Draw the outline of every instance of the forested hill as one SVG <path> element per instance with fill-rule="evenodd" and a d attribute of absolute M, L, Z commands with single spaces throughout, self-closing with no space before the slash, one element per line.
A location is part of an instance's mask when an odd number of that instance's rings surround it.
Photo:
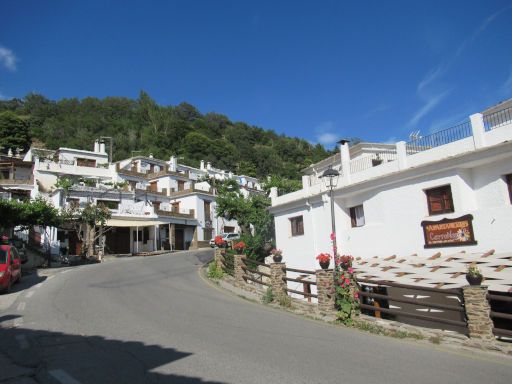
<path fill-rule="evenodd" d="M 224 115 L 212 112 L 203 114 L 187 102 L 174 106 L 160 106 L 146 92 L 141 92 L 138 99 L 119 97 L 95 98 L 50 100 L 39 94 L 29 94 L 22 100 L 17 99 L 0 101 L 0 112 L 10 110 L 27 123 L 32 140 L 42 142 L 48 148 L 68 147 L 92 150 L 94 140 L 102 136 L 111 136 L 114 140 L 114 161 L 135 155 L 146 155 L 152 153 L 156 158 L 167 159 L 173 154 L 181 157 L 180 162 L 197 167 L 200 160 L 211 161 L 215 167 L 253 176 L 261 177 L 272 174 L 292 179 L 299 179 L 301 169 L 332 154 L 320 145 L 313 145 L 302 139 L 289 137 L 242 122 L 232 122 Z"/>

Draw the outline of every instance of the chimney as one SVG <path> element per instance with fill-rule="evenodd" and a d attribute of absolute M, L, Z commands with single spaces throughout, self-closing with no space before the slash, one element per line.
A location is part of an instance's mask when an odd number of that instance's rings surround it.
<path fill-rule="evenodd" d="M 205 168 L 205 164 L 204 160 L 201 160 L 200 163 L 200 170 L 204 170 Z"/>
<path fill-rule="evenodd" d="M 149 158 L 153 159 L 151 158 L 153 158 L 153 154 L 151 152 L 149 155 Z"/>
<path fill-rule="evenodd" d="M 229 179 L 232 179 L 233 177 L 233 172 L 231 171 L 229 171 L 228 175 Z"/>
<path fill-rule="evenodd" d="M 99 143 L 99 152 L 102 153 L 106 153 L 105 150 L 105 143 L 101 141 Z"/>
<path fill-rule="evenodd" d="M 100 151 L 100 147 L 99 140 L 96 140 L 94 143 L 94 151 L 95 153 L 99 153 Z"/>
<path fill-rule="evenodd" d="M 211 170 L 211 162 L 208 161 L 207 164 L 206 168 L 207 170 Z"/>
<path fill-rule="evenodd" d="M 177 171 L 177 158 L 175 156 L 171 156 L 170 158 L 170 162 L 169 167 L 170 171 L 175 172 Z"/>
<path fill-rule="evenodd" d="M 13 157 L 13 153 L 11 147 L 10 149 L 9 147 L 7 156 L 9 157 Z"/>

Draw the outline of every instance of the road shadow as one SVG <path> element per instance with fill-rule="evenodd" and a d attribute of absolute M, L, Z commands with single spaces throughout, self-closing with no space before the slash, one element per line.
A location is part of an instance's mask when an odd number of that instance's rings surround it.
<path fill-rule="evenodd" d="M 68 375 L 82 384 L 119 383 L 166 383 L 189 384 L 222 384 L 224 383 L 205 380 L 201 378 L 170 373 L 153 372 L 158 369 L 169 369 L 169 364 L 191 356 L 194 354 L 156 345 L 149 345 L 136 341 L 126 341 L 109 339 L 99 336 L 90 336 L 74 335 L 57 332 L 37 330 L 22 328 L 0 328 L 0 351 L 14 364 L 32 369 L 34 373 L 33 378 L 39 382 L 54 382 L 56 373 Z M 0 317 L 0 323 L 14 320 L 17 316 L 8 315 Z"/>
<path fill-rule="evenodd" d="M 17 293 L 28 289 L 35 285 L 41 283 L 47 279 L 47 276 L 41 276 L 35 271 L 23 271 L 21 281 L 13 284 L 9 293 L 0 293 L 0 297 L 7 297 L 12 294 L 16 294 Z"/>

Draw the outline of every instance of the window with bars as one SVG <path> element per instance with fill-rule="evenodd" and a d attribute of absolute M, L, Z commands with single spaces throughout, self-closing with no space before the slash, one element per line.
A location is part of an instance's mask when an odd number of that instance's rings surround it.
<path fill-rule="evenodd" d="M 363 205 L 359 205 L 350 208 L 351 226 L 354 227 L 360 227 L 365 225 L 365 219 Z"/>
<path fill-rule="evenodd" d="M 291 235 L 293 236 L 297 236 L 304 235 L 304 231 L 303 216 L 298 216 L 296 217 L 290 218 L 291 230 Z"/>
<path fill-rule="evenodd" d="M 452 195 L 451 190 L 451 185 L 444 186 L 430 189 L 425 191 L 427 197 L 427 201 L 429 213 L 429 215 L 434 215 L 454 212 L 454 208 Z"/>

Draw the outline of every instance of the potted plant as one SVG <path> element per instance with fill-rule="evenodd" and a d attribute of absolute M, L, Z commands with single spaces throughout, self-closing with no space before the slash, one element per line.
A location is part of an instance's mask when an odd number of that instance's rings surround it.
<path fill-rule="evenodd" d="M 214 240 L 215 245 L 219 248 L 222 248 L 221 252 L 224 252 L 225 254 L 225 250 L 227 247 L 227 241 L 224 240 L 222 236 L 218 235 L 217 235 Z"/>
<path fill-rule="evenodd" d="M 328 253 L 320 253 L 316 258 L 319 262 L 321 268 L 325 270 L 329 268 L 331 257 L 332 256 Z"/>
<path fill-rule="evenodd" d="M 246 245 L 243 241 L 239 241 L 241 242 L 235 243 L 232 248 L 238 252 L 238 254 L 243 254 L 245 249 L 246 249 Z"/>
<path fill-rule="evenodd" d="M 274 262 L 278 263 L 282 261 L 282 250 L 273 248 L 275 249 L 270 250 L 272 251 L 270 251 L 273 257 Z"/>
<path fill-rule="evenodd" d="M 466 278 L 469 284 L 473 286 L 476 286 L 481 284 L 483 279 L 483 276 L 479 268 L 473 263 L 471 263 L 468 267 L 467 269 Z"/>
<path fill-rule="evenodd" d="M 350 255 L 344 255 L 340 257 L 338 257 L 337 262 L 338 266 L 342 268 L 344 270 L 346 270 L 350 267 L 352 267 L 352 262 L 353 264 L 354 257 Z"/>

